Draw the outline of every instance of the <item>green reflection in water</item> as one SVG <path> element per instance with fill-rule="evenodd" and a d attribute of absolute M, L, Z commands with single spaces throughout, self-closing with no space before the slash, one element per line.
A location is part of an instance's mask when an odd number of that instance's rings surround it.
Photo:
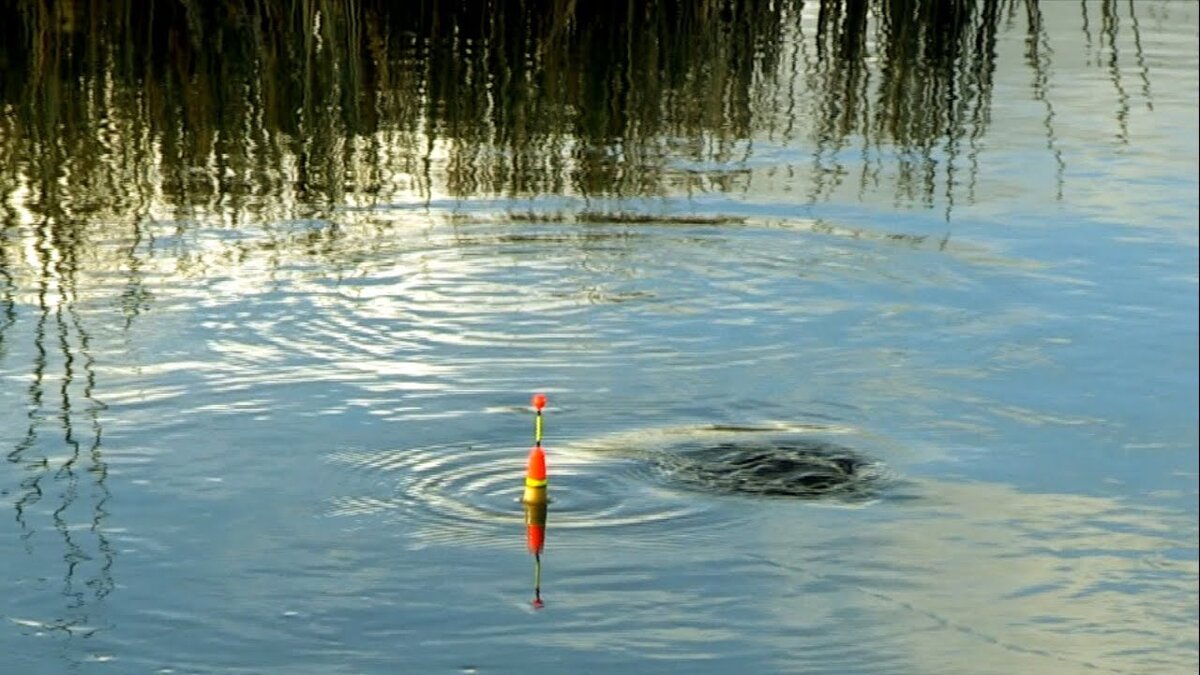
<path fill-rule="evenodd" d="M 1063 178 L 1065 159 L 1057 147 L 1049 83 L 1052 49 L 1036 2 L 1003 1 L 825 2 L 576 3 L 550 1 L 459 6 L 442 3 L 241 3 L 17 2 L 17 18 L 1 27 L 0 189 L 9 208 L 98 219 L 186 218 L 202 207 L 231 221 L 318 215 L 335 206 L 427 201 L 444 197 L 566 195 L 633 197 L 704 191 L 739 192 L 750 188 L 749 163 L 758 147 L 795 145 L 811 156 L 805 199 L 823 200 L 848 180 L 866 192 L 889 182 L 899 202 L 926 205 L 975 198 L 982 141 L 989 129 L 997 31 L 1023 17 L 1032 97 L 1046 106 L 1046 142 Z M 1130 104 L 1118 59 L 1118 6 L 1105 1 L 1099 38 L 1125 119 Z M 1139 63 L 1144 63 L 1133 5 L 1128 8 Z M 1087 3 L 1083 4 L 1083 29 L 1091 42 Z M 1149 100 L 1149 78 L 1143 66 L 1144 97 Z"/>

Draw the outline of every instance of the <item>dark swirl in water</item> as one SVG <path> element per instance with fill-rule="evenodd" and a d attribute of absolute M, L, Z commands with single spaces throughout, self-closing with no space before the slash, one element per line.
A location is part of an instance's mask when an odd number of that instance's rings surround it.
<path fill-rule="evenodd" d="M 601 455 L 633 455 L 655 480 L 691 491 L 718 494 L 782 497 L 846 504 L 867 502 L 882 497 L 884 489 L 892 482 L 884 464 L 868 453 L 880 440 L 850 428 L 829 424 L 765 423 L 745 426 L 717 425 L 662 427 L 617 434 L 577 444 L 576 450 Z"/>
<path fill-rule="evenodd" d="M 672 482 L 701 491 L 801 498 L 858 501 L 873 499 L 878 496 L 882 475 L 880 464 L 843 446 L 817 439 L 769 440 L 731 441 L 712 443 L 685 443 L 655 456 L 652 461 Z"/>

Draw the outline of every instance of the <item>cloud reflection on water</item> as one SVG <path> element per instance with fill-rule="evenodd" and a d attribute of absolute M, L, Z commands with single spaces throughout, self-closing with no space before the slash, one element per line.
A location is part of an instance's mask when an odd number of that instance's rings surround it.
<path fill-rule="evenodd" d="M 910 490 L 916 497 L 898 504 L 885 518 L 851 520 L 834 511 L 806 515 L 782 507 L 767 515 L 752 549 L 756 558 L 779 569 L 782 593 L 764 595 L 764 607 L 776 618 L 778 635 L 793 635 L 797 655 L 817 647 L 801 638 L 812 625 L 846 614 L 839 638 L 901 656 L 911 670 L 940 673 L 969 653 L 973 673 L 1184 672 L 1196 662 L 1197 601 L 1200 595 L 1194 522 L 1180 514 L 1108 499 L 1075 495 L 1025 493 L 1001 484 L 921 480 Z"/>

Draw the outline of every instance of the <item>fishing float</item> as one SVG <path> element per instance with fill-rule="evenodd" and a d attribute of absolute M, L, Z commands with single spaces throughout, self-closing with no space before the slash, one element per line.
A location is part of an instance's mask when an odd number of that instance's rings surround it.
<path fill-rule="evenodd" d="M 541 576 L 541 565 L 540 556 L 544 547 L 548 499 L 547 494 L 547 478 L 545 454 L 542 444 L 543 420 L 542 411 L 546 404 L 546 395 L 538 393 L 532 397 L 532 404 L 536 411 L 535 426 L 535 444 L 528 457 L 522 502 L 525 510 L 526 536 L 528 550 L 534 557 L 534 594 L 533 607 L 541 609 L 544 605 L 540 595 Z"/>

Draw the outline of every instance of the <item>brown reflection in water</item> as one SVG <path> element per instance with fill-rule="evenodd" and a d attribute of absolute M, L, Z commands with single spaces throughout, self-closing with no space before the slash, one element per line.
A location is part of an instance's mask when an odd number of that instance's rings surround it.
<path fill-rule="evenodd" d="M 950 2 L 822 2 L 817 27 L 815 62 L 804 64 L 817 96 L 815 119 L 817 132 L 810 200 L 826 199 L 848 176 L 839 155 L 853 143 L 860 144 L 861 174 L 857 177 L 860 195 L 877 188 L 889 173 L 895 174 L 896 202 L 922 204 L 931 208 L 939 195 L 944 199 L 947 219 L 964 186 L 968 201 L 975 200 L 982 140 L 989 126 L 997 35 L 1002 11 L 1021 3 L 983 1 L 978 3 L 955 0 Z M 895 159 L 885 162 L 885 146 L 891 146 Z"/>
<path fill-rule="evenodd" d="M 230 228 L 248 221 L 327 215 L 330 208 L 475 196 L 593 195 L 622 197 L 752 189 L 753 172 L 743 166 L 759 144 L 803 142 L 813 151 L 809 174 L 793 176 L 810 201 L 828 199 L 838 185 L 856 180 L 861 196 L 891 181 L 897 202 L 925 205 L 975 198 L 982 145 L 990 120 L 997 33 L 1024 7 L 1029 35 L 1026 64 L 1034 74 L 1032 96 L 1046 106 L 1048 148 L 1062 172 L 1066 161 L 1056 144 L 1048 82 L 1050 50 L 1037 3 L 1018 0 L 823 1 L 784 1 L 575 3 L 556 0 L 468 4 L 360 2 L 185 3 L 84 0 L 51 3 L 15 1 L 16 16 L 0 26 L 0 193 L 45 216 L 53 205 L 24 192 L 30 184 L 57 172 L 64 188 L 50 196 L 65 213 L 107 222 L 137 244 L 137 224 L 154 217 L 177 220 L 216 215 Z M 1127 139 L 1128 98 L 1118 61 L 1116 0 L 1103 1 L 1100 37 L 1119 102 L 1116 113 L 1122 139 Z M 1148 106 L 1149 82 L 1132 2 L 1129 11 Z M 855 148 L 857 175 L 849 175 L 846 152 Z M 1085 2 L 1083 31 L 1091 38 Z"/>

